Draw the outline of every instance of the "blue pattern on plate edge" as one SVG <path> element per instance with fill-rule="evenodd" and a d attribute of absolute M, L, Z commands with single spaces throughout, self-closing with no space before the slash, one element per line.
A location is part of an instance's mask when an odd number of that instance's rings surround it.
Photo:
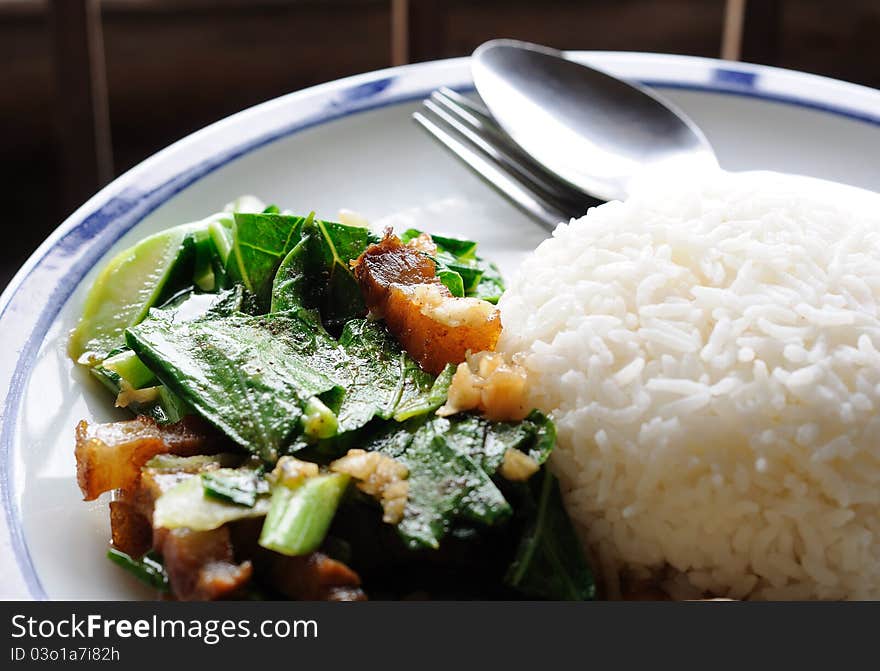
<path fill-rule="evenodd" d="M 759 75 L 753 72 L 742 71 L 725 68 L 713 68 L 711 74 L 711 81 L 716 84 L 726 87 L 730 86 L 748 89 L 755 89 Z"/>

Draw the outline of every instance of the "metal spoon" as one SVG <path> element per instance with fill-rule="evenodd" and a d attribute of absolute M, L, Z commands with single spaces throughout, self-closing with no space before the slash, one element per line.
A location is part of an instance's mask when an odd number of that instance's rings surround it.
<path fill-rule="evenodd" d="M 589 194 L 605 200 L 622 199 L 628 195 L 633 184 L 648 171 L 661 170 L 665 172 L 710 169 L 718 166 L 713 150 L 699 128 L 679 110 L 652 92 L 565 58 L 562 52 L 543 46 L 511 40 L 491 40 L 477 48 L 472 58 L 472 73 L 478 93 L 502 128 L 535 160 L 563 180 Z"/>

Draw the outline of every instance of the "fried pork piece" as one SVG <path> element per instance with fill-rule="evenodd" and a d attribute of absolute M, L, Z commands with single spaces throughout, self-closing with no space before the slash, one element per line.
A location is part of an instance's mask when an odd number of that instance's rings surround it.
<path fill-rule="evenodd" d="M 151 547 L 162 555 L 172 593 L 178 600 L 209 600 L 242 596 L 242 589 L 251 581 L 256 564 L 261 577 L 288 598 L 318 600 L 362 600 L 366 598 L 360 587 L 360 577 L 347 566 L 320 553 L 299 557 L 287 557 L 264 549 L 257 543 L 263 519 L 247 519 L 209 531 L 197 532 L 186 529 L 153 528 L 151 524 L 155 502 L 161 495 L 184 480 L 220 468 L 234 465 L 241 458 L 231 454 L 184 457 L 168 455 L 155 458 L 142 468 L 140 477 L 133 486 L 117 492 L 117 499 L 111 503 L 111 526 L 114 546 L 133 556 L 140 556 Z"/>
<path fill-rule="evenodd" d="M 164 493 L 185 479 L 235 463 L 239 459 L 229 453 L 213 456 L 199 455 L 188 457 L 167 455 L 153 460 L 141 469 L 139 477 L 134 484 L 117 492 L 115 500 L 110 503 L 112 546 L 134 557 L 141 557 L 150 547 L 162 555 L 173 595 L 180 600 L 210 600 L 237 596 L 249 581 L 253 570 L 250 562 L 237 562 L 229 531 L 226 527 L 204 532 L 196 532 L 185 529 L 173 529 L 154 528 L 151 523 L 155 501 Z"/>
<path fill-rule="evenodd" d="M 166 529 L 156 529 L 154 535 L 154 549 L 162 555 L 170 586 L 175 597 L 180 600 L 213 600 L 236 596 L 251 579 L 253 567 L 250 561 L 236 562 L 229 529 L 225 526 L 209 531 L 194 531 L 182 528 L 170 530 Z"/>
<path fill-rule="evenodd" d="M 131 486 L 139 477 L 141 467 L 150 459 L 158 454 L 169 453 L 183 456 L 210 453 L 216 450 L 218 441 L 216 432 L 201 420 L 194 417 L 186 417 L 176 424 L 160 425 L 149 417 L 140 416 L 133 420 L 91 425 L 84 420 L 77 425 L 75 454 L 77 463 L 77 480 L 85 501 L 94 500 L 103 492 Z"/>
<path fill-rule="evenodd" d="M 303 600 L 346 601 L 366 601 L 366 596 L 360 588 L 360 577 L 347 565 L 320 552 L 313 552 L 308 555 L 293 557 L 272 553 L 268 561 L 268 579 L 279 592 L 290 599 Z"/>
<path fill-rule="evenodd" d="M 238 556 L 252 561 L 259 580 L 271 587 L 287 598 L 297 600 L 358 601 L 368 599 L 361 588 L 361 577 L 343 562 L 334 559 L 319 551 L 300 556 L 286 556 L 263 548 L 257 543 L 263 520 L 253 519 L 243 519 L 229 525 Z"/>
<path fill-rule="evenodd" d="M 125 499 L 120 499 L 109 502 L 112 546 L 132 557 L 141 557 L 153 546 L 153 533 L 152 526 L 148 517 L 141 513 L 137 506 Z"/>
<path fill-rule="evenodd" d="M 463 362 L 468 351 L 493 350 L 501 331 L 500 313 L 493 305 L 480 299 L 454 297 L 436 276 L 435 262 L 421 250 L 426 249 L 427 241 L 419 237 L 414 245 L 405 245 L 388 230 L 380 243 L 371 245 L 351 265 L 368 307 L 373 314 L 384 319 L 389 330 L 406 350 L 427 371 L 437 374 L 449 363 Z"/>
<path fill-rule="evenodd" d="M 139 477 L 133 485 L 116 491 L 114 500 L 110 502 L 110 515 L 112 546 L 134 557 L 140 557 L 153 546 L 153 534 L 152 519 L 155 501 L 164 493 L 186 478 L 237 463 L 239 458 L 231 454 L 221 454 L 214 456 L 199 455 L 190 457 L 167 455 L 154 459 L 142 468 Z"/>

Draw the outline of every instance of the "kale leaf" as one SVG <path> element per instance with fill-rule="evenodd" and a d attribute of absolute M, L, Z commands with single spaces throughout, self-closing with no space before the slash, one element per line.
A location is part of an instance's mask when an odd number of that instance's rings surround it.
<path fill-rule="evenodd" d="M 409 547 L 436 547 L 458 520 L 491 525 L 509 516 L 512 509 L 492 479 L 500 465 L 505 451 L 510 448 L 520 449 L 541 464 L 545 461 L 555 441 L 552 421 L 536 410 L 523 423 L 493 422 L 473 415 L 461 414 L 446 418 L 424 416 L 401 424 L 389 423 L 378 425 L 371 436 L 361 442 L 362 449 L 379 451 L 405 464 L 409 471 L 409 491 L 403 518 L 398 525 L 398 531 Z"/>
<path fill-rule="evenodd" d="M 207 312 L 202 318 L 183 322 L 168 318 L 155 310 L 148 319 L 126 332 L 129 346 L 162 383 L 237 443 L 270 463 L 303 433 L 301 419 L 311 399 L 317 396 L 337 417 L 339 434 L 357 430 L 375 418 L 391 419 L 402 406 L 408 417 L 424 414 L 437 407 L 438 393 L 433 376 L 421 370 L 380 323 L 361 319 L 349 321 L 337 342 L 323 329 L 312 311 L 302 309 L 259 316 L 236 313 L 228 315 Z"/>
<path fill-rule="evenodd" d="M 263 468 L 254 468 L 218 469 L 206 472 L 201 474 L 202 487 L 207 496 L 252 508 L 256 505 L 259 495 L 269 493 L 269 482 L 263 476 Z"/>
<path fill-rule="evenodd" d="M 290 216 L 274 213 L 249 213 L 235 212 L 232 248 L 227 258 L 225 271 L 229 281 L 242 284 L 263 303 L 267 304 L 273 279 L 280 264 L 294 246 L 299 242 L 301 229 L 304 223 L 313 217 Z"/>
<path fill-rule="evenodd" d="M 317 352 L 333 352 L 338 348 L 333 340 L 293 313 L 256 317 L 239 313 L 224 317 L 210 317 L 179 323 L 169 321 L 155 314 L 150 318 L 126 331 L 128 345 L 165 385 L 238 444 L 269 462 L 276 461 L 280 449 L 299 433 L 303 409 L 311 397 L 326 395 L 330 398 L 340 398 L 345 390 L 313 364 Z"/>
<path fill-rule="evenodd" d="M 320 314 L 323 325 L 332 333 L 338 334 L 346 323 L 352 319 L 364 316 L 367 311 L 361 292 L 349 266 L 350 262 L 358 257 L 374 239 L 367 229 L 318 220 L 308 219 L 301 227 L 301 238 L 282 262 L 273 283 L 271 309 L 273 313 L 299 308 L 315 310 Z"/>
<path fill-rule="evenodd" d="M 437 248 L 436 254 L 432 256 L 437 268 L 437 276 L 454 296 L 464 296 L 480 298 L 493 303 L 497 302 L 504 290 L 504 284 L 497 266 L 476 254 L 477 243 L 469 240 L 432 235 L 432 239 Z M 415 229 L 407 229 L 400 238 L 405 243 L 422 235 L 422 231 Z"/>
<path fill-rule="evenodd" d="M 525 486 L 521 506 L 527 521 L 515 558 L 508 571 L 505 580 L 510 586 L 531 597 L 559 600 L 587 600 L 595 598 L 595 585 L 592 573 L 579 540 L 564 507 L 557 479 L 544 467 L 543 473 L 535 476 Z"/>

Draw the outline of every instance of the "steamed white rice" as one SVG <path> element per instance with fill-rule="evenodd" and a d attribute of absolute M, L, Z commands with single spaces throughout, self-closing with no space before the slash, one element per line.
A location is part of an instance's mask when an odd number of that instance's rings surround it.
<path fill-rule="evenodd" d="M 524 262 L 500 304 L 504 327 L 500 350 L 520 352 L 530 377 L 532 401 L 557 420 L 560 442 L 550 464 L 562 483 L 566 504 L 586 545 L 599 563 L 609 594 L 615 595 L 620 575 L 658 578 L 674 597 L 706 595 L 769 599 L 880 599 L 880 211 L 816 193 L 813 183 L 766 173 L 706 178 L 702 184 L 659 188 L 593 209 L 584 217 L 562 226 Z"/>

